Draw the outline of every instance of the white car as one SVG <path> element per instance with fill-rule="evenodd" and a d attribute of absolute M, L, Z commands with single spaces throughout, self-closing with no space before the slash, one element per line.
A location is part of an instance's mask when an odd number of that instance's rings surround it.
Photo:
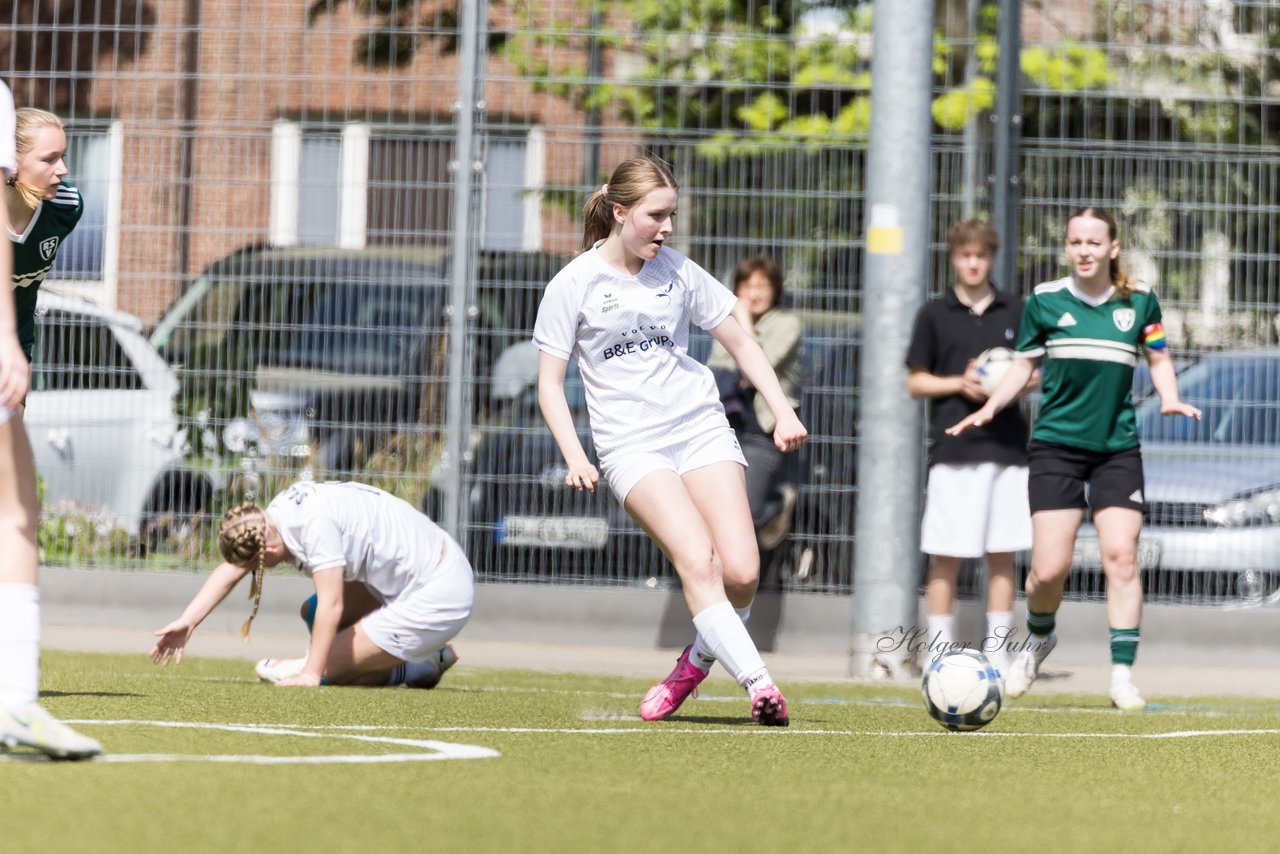
<path fill-rule="evenodd" d="M 1178 374 L 1180 398 L 1203 410 L 1202 420 L 1160 415 L 1160 398 L 1151 397 L 1138 404 L 1137 412 L 1145 475 L 1146 512 L 1137 557 L 1148 598 L 1241 606 L 1280 603 L 1280 348 L 1266 347 L 1210 353 Z M 1077 538 L 1074 567 L 1098 574 L 1102 570 L 1096 531 L 1086 524 Z"/>
<path fill-rule="evenodd" d="M 184 467 L 185 436 L 173 409 L 180 383 L 172 370 L 142 335 L 138 318 L 42 290 L 37 306 L 37 342 L 33 360 L 31 386 L 24 418 L 38 473 L 45 482 L 45 513 L 82 512 L 104 518 L 138 538 L 144 547 L 154 547 L 209 507 L 215 487 L 210 477 Z"/>

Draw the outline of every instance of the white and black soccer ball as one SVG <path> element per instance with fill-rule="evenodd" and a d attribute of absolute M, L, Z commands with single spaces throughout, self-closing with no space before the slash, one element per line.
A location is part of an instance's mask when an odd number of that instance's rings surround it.
<path fill-rule="evenodd" d="M 1011 366 L 1015 357 L 1014 353 L 1011 349 L 1003 347 L 995 347 L 982 352 L 975 360 L 975 369 L 978 374 L 981 383 L 988 396 L 994 392 Z"/>
<path fill-rule="evenodd" d="M 929 714 L 950 731 L 971 731 L 979 729 L 992 721 L 1000 710 L 1003 698 L 1003 686 L 998 673 L 987 657 L 981 651 L 967 649 L 947 652 L 931 663 L 924 674 L 922 692 L 925 707 Z"/>

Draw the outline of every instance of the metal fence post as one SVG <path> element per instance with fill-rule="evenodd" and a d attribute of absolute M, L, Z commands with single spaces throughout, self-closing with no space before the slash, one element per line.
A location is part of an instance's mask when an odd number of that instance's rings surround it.
<path fill-rule="evenodd" d="M 474 311 L 471 298 L 474 256 L 477 249 L 476 232 L 479 220 L 476 192 L 483 167 L 476 132 L 477 116 L 483 109 L 483 68 L 480 54 L 481 32 L 487 9 L 487 0 L 462 0 L 460 7 L 458 98 L 454 105 L 456 132 L 454 156 L 451 165 L 453 176 L 451 267 L 452 273 L 450 303 L 446 433 L 443 452 L 445 456 L 442 518 L 437 522 L 456 539 L 462 540 L 462 528 L 466 524 L 463 485 L 466 433 L 470 425 L 471 350 L 468 338 L 468 322 Z"/>
<path fill-rule="evenodd" d="M 997 286 L 1010 293 L 1021 293 L 1017 280 L 1018 214 L 1019 199 L 1018 156 L 1021 134 L 1021 85 L 1020 52 L 1021 0 L 1002 0 L 999 19 L 999 62 L 997 72 L 997 97 L 996 110 L 992 117 L 995 135 L 994 170 L 992 192 L 992 222 L 999 236 L 1001 249 L 995 261 Z"/>
<path fill-rule="evenodd" d="M 871 133 L 867 159 L 866 234 L 861 401 L 853 609 L 853 637 L 850 671 L 854 676 L 899 675 L 906 656 L 906 643 L 894 650 L 884 649 L 915 625 L 919 565 L 918 533 L 921 457 L 921 407 L 907 396 L 903 358 L 914 315 L 926 294 L 929 263 L 929 225 L 933 4 L 931 0 L 879 0 L 875 3 Z"/>

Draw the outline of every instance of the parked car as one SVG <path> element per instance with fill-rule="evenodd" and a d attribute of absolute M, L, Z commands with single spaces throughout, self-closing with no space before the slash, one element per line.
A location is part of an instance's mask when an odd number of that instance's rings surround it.
<path fill-rule="evenodd" d="M 441 249 L 374 247 L 357 251 L 322 247 L 249 247 L 210 264 L 169 307 L 150 335 L 152 344 L 172 364 L 181 368 L 185 413 L 193 419 L 204 411 L 229 451 L 240 451 L 252 445 L 263 454 L 314 456 L 321 470 L 348 470 L 356 461 L 357 449 L 371 450 L 402 425 L 441 422 L 441 378 L 446 374 L 451 278 L 447 258 Z M 477 375 L 486 374 L 494 354 L 512 338 L 501 331 L 523 322 L 558 258 L 537 253 L 481 253 L 474 272 L 478 293 L 477 332 L 472 339 Z"/>
<path fill-rule="evenodd" d="M 1280 347 L 1210 353 L 1178 375 L 1180 396 L 1203 411 L 1202 421 L 1159 414 L 1160 400 L 1154 395 L 1138 405 L 1139 431 L 1144 461 L 1146 516 L 1137 557 L 1147 591 L 1152 598 L 1202 602 L 1257 603 L 1280 592 Z M 1078 539 L 1074 567 L 1086 574 L 1100 572 L 1096 531 L 1086 525 Z"/>
<path fill-rule="evenodd" d="M 575 577 L 661 584 L 675 580 L 674 572 L 661 553 L 603 485 L 593 494 L 568 489 L 563 482 L 567 472 L 559 451 L 538 410 L 536 395 L 537 350 L 531 342 L 519 342 L 499 356 L 492 371 L 490 421 L 477 429 L 468 498 L 469 554 L 485 576 L 527 579 Z M 850 578 L 855 497 L 854 464 L 857 399 L 855 393 L 857 342 L 851 316 L 813 315 L 803 357 L 802 417 L 814 438 L 792 459 L 793 477 L 801 484 L 790 541 L 765 558 L 764 583 L 838 584 Z M 579 438 L 594 460 L 584 391 L 575 361 L 570 362 L 564 386 Z M 703 362 L 710 349 L 710 336 L 697 332 L 690 337 L 690 355 Z M 428 514 L 439 512 L 442 495 L 429 489 L 423 505 Z"/>
<path fill-rule="evenodd" d="M 476 428 L 468 501 L 468 554 L 478 571 L 487 577 L 525 580 L 581 578 L 648 580 L 671 572 L 658 550 L 618 504 L 603 481 L 594 493 L 571 490 L 565 484 L 567 470 L 558 449 L 541 416 L 537 401 L 537 349 L 527 340 L 505 350 L 495 362 L 490 385 L 491 395 L 486 422 Z M 575 360 L 570 362 L 564 388 L 580 441 L 592 459 L 596 459 L 588 422 L 585 393 Z M 424 498 L 424 511 L 438 517 L 444 495 L 431 487 Z"/>
<path fill-rule="evenodd" d="M 210 506 L 216 483 L 210 475 L 190 469 L 184 462 L 185 435 L 173 410 L 179 380 L 142 335 L 139 319 L 45 290 L 38 297 L 37 340 L 24 422 L 32 444 L 37 471 L 45 483 L 45 508 L 71 507 L 104 516 L 138 538 L 143 547 L 158 547 L 171 537 L 178 536 Z"/>

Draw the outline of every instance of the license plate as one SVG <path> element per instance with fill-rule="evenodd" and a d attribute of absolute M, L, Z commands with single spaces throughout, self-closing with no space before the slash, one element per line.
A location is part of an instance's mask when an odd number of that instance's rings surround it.
<path fill-rule="evenodd" d="M 1099 540 L 1095 539 L 1077 539 L 1073 552 L 1072 564 L 1074 568 L 1098 571 L 1102 570 Z M 1160 543 L 1140 538 L 1137 551 L 1137 562 L 1139 571 L 1158 569 L 1161 554 Z"/>
<path fill-rule="evenodd" d="M 597 549 L 605 547 L 608 540 L 608 521 L 602 518 L 584 517 L 507 516 L 500 523 L 494 539 L 497 543 L 507 546 L 534 546 L 576 549 Z"/>

